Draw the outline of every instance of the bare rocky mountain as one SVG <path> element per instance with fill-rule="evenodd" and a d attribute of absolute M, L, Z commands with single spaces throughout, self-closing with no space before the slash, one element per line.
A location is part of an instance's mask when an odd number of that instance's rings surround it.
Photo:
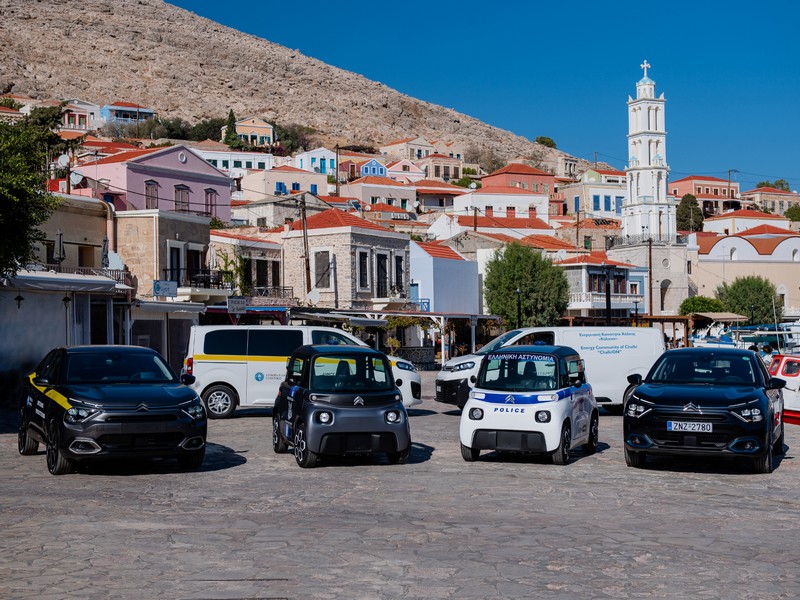
<path fill-rule="evenodd" d="M 0 90 L 42 98 L 78 98 L 102 104 L 118 101 L 136 102 L 153 108 L 162 116 L 183 118 L 193 123 L 209 117 L 225 117 L 231 107 L 238 117 L 259 116 L 284 124 L 296 123 L 311 126 L 319 132 L 320 141 L 375 145 L 416 134 L 463 143 L 465 148 L 476 142 L 503 158 L 538 157 L 549 163 L 560 153 L 450 109 L 420 101 L 351 72 L 336 68 L 278 44 L 231 29 L 159 0 L 0 0 Z M 579 172 L 589 163 L 580 160 Z"/>

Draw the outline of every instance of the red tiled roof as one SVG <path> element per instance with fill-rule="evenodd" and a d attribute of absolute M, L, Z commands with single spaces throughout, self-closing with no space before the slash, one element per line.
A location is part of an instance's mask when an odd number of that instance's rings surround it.
<path fill-rule="evenodd" d="M 111 107 L 134 108 L 149 110 L 151 110 L 147 107 L 142 106 L 135 103 L 127 102 L 116 102 L 110 105 Z"/>
<path fill-rule="evenodd" d="M 423 251 L 435 258 L 441 258 L 455 260 L 465 260 L 463 257 L 450 247 L 445 245 L 422 242 L 416 242 Z"/>
<path fill-rule="evenodd" d="M 741 210 L 737 210 L 720 215 L 706 218 L 705 221 L 711 221 L 732 218 L 770 219 L 789 220 L 782 216 L 766 213 L 760 211 L 747 209 L 743 209 Z"/>
<path fill-rule="evenodd" d="M 549 235 L 533 234 L 534 235 L 527 236 L 518 241 L 519 243 L 530 246 L 547 250 L 574 250 L 575 246 L 572 244 Z"/>
<path fill-rule="evenodd" d="M 536 218 L 527 218 L 484 216 L 475 217 L 467 215 L 460 215 L 456 217 L 459 225 L 466 227 L 472 227 L 477 220 L 477 227 L 488 228 L 527 229 L 552 229 L 549 225 L 540 219 Z"/>
<path fill-rule="evenodd" d="M 287 165 L 283 165 L 278 167 L 273 168 L 272 171 L 286 172 L 301 173 L 309 174 L 312 172 L 301 169 Z"/>
<path fill-rule="evenodd" d="M 405 185 L 389 178 L 377 176 L 369 175 L 350 182 L 348 185 L 360 184 L 375 185 L 383 185 L 399 187 L 405 187 Z"/>
<path fill-rule="evenodd" d="M 669 184 L 677 183 L 686 181 L 701 180 L 706 181 L 723 182 L 727 184 L 727 180 L 709 176 L 695 175 L 691 175 L 681 179 L 670 181 Z M 737 182 L 731 182 L 732 185 Z"/>
<path fill-rule="evenodd" d="M 377 203 L 375 204 L 368 204 L 364 206 L 364 211 L 386 212 L 407 214 L 409 212 L 399 207 L 390 205 L 386 203 Z"/>
<path fill-rule="evenodd" d="M 738 233 L 737 236 L 742 237 L 767 234 L 772 235 L 798 235 L 798 233 L 790 230 L 766 224 L 760 225 Z"/>
<path fill-rule="evenodd" d="M 446 159 L 461 162 L 461 160 L 454 157 L 447 156 L 439 153 L 435 153 L 422 157 L 415 162 L 423 161 L 427 159 L 435 158 L 440 159 Z"/>
<path fill-rule="evenodd" d="M 601 218 L 585 218 L 580 220 L 580 225 L 575 221 L 569 222 L 562 225 L 563 228 L 575 228 L 579 226 L 582 229 L 616 229 L 621 228 L 621 222 L 615 219 Z M 600 225 L 597 221 L 601 221 Z"/>
<path fill-rule="evenodd" d="M 4 106 L 0 106 L 0 112 L 6 113 L 10 113 L 15 115 L 19 115 L 23 114 L 20 111 L 10 108 Z"/>
<path fill-rule="evenodd" d="M 758 193 L 774 194 L 785 195 L 790 195 L 797 196 L 796 193 L 771 187 L 767 187 L 765 186 L 746 191 L 747 192 L 741 192 L 741 196 Z"/>
<path fill-rule="evenodd" d="M 476 193 L 485 194 L 497 194 L 508 195 L 508 194 L 537 196 L 547 195 L 543 193 L 538 193 L 518 187 L 512 186 L 502 186 L 499 185 L 495 186 L 484 186 L 478 189 L 472 190 Z"/>
<path fill-rule="evenodd" d="M 601 265 L 603 264 L 611 266 L 627 268 L 635 267 L 636 265 L 614 261 L 609 259 L 604 251 L 596 251 L 590 253 L 565 259 L 561 261 L 557 261 L 557 264 L 562 265 L 580 264 L 595 265 Z"/>
<path fill-rule="evenodd" d="M 496 175 L 508 173 L 513 174 L 540 175 L 553 176 L 552 174 L 546 172 L 524 164 L 518 163 L 512 163 L 486 176 L 489 177 Z"/>
<path fill-rule="evenodd" d="M 270 243 L 274 244 L 275 242 L 271 240 L 263 238 L 238 234 L 229 231 L 223 230 L 213 229 L 210 231 L 210 235 L 246 241 L 266 243 Z"/>
<path fill-rule="evenodd" d="M 342 211 L 336 208 L 332 208 L 313 215 L 307 218 L 307 226 L 308 230 L 316 230 L 347 227 L 353 227 L 383 231 L 389 231 L 389 230 L 373 222 L 350 213 Z M 294 221 L 290 226 L 290 230 L 295 231 L 302 230 L 302 223 L 299 221 Z M 270 231 L 282 231 L 284 227 L 279 227 Z"/>
<path fill-rule="evenodd" d="M 230 204 L 232 209 L 233 208 L 250 204 L 250 201 L 242 200 L 231 200 Z"/>
<path fill-rule="evenodd" d="M 158 148 L 152 148 L 135 150 L 123 152 L 94 161 L 88 164 L 95 165 L 110 164 L 114 163 L 127 162 L 158 151 L 164 150 L 163 146 Z"/>
<path fill-rule="evenodd" d="M 323 196 L 321 195 L 317 197 L 326 203 L 333 204 L 346 204 L 350 201 L 355 201 L 360 202 L 358 198 L 352 197 L 330 196 Z"/>
<path fill-rule="evenodd" d="M 611 170 L 594 169 L 597 173 L 605 175 L 615 175 L 624 176 L 627 174 L 623 171 L 613 170 Z"/>
<path fill-rule="evenodd" d="M 491 238 L 504 243 L 520 242 L 520 239 L 505 234 L 490 232 L 476 232 L 479 236 Z"/>
<path fill-rule="evenodd" d="M 385 147 L 406 143 L 412 141 L 418 138 L 414 137 L 410 137 L 412 138 L 406 138 L 392 141 L 387 143 L 382 146 Z"/>

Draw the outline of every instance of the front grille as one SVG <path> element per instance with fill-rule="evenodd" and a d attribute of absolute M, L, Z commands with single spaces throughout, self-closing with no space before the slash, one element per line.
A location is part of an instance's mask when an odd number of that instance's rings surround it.
<path fill-rule="evenodd" d="M 411 385 L 411 391 L 413 399 L 417 399 L 421 398 L 421 384 L 418 382 L 413 382 L 412 380 Z"/>
<path fill-rule="evenodd" d="M 661 431 L 651 434 L 652 439 L 657 445 L 667 447 L 699 448 L 708 449 L 724 449 L 732 440 L 734 436 L 723 433 L 674 432 Z"/>
<path fill-rule="evenodd" d="M 320 452 L 322 454 L 334 454 L 339 455 L 351 453 L 384 452 L 393 452 L 397 451 L 397 437 L 392 433 L 384 433 L 355 433 L 327 434 L 322 438 Z"/>
<path fill-rule="evenodd" d="M 168 449 L 176 447 L 183 439 L 183 434 L 176 432 L 168 433 L 155 433 L 134 435 L 132 434 L 107 434 L 100 437 L 97 441 L 104 449 L 112 451 L 119 450 L 141 450 Z"/>
<path fill-rule="evenodd" d="M 547 450 L 544 436 L 542 432 L 519 431 L 493 430 L 476 430 L 473 437 L 472 447 L 478 449 L 535 452 L 544 452 Z"/>
<path fill-rule="evenodd" d="M 166 422 L 174 422 L 178 420 L 177 415 L 173 413 L 163 414 L 141 413 L 134 414 L 107 415 L 104 420 L 107 423 L 143 423 Z"/>
<path fill-rule="evenodd" d="M 716 413 L 712 414 L 708 414 L 680 412 L 672 413 L 657 412 L 651 416 L 651 420 L 665 423 L 668 421 L 696 421 L 720 423 L 728 421 L 728 415 Z"/>
<path fill-rule="evenodd" d="M 458 380 L 449 381 L 443 380 L 436 380 L 436 394 L 435 399 L 436 401 L 450 404 L 457 404 L 458 400 L 458 392 L 461 382 Z"/>

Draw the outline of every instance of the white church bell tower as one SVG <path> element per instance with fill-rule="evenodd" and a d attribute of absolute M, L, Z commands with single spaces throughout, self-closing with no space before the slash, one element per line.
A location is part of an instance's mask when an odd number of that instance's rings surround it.
<path fill-rule="evenodd" d="M 675 201 L 667 196 L 667 180 L 669 169 L 666 160 L 665 100 L 663 93 L 656 98 L 655 83 L 647 74 L 650 65 L 646 60 L 640 65 L 645 75 L 636 83 L 636 99 L 628 98 L 628 114 L 629 118 L 628 151 L 629 160 L 626 168 L 628 191 L 628 198 L 623 210 L 622 226 L 624 235 L 634 239 L 673 240 L 676 234 Z"/>

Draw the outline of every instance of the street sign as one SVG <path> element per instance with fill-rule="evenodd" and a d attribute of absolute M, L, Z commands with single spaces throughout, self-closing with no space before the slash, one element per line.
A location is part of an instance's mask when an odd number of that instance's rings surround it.
<path fill-rule="evenodd" d="M 162 280 L 153 280 L 153 297 L 176 297 L 177 295 L 178 284 L 174 281 Z"/>
<path fill-rule="evenodd" d="M 245 297 L 241 296 L 232 296 L 227 298 L 227 307 L 228 313 L 235 314 L 241 314 L 246 312 L 246 301 Z"/>

